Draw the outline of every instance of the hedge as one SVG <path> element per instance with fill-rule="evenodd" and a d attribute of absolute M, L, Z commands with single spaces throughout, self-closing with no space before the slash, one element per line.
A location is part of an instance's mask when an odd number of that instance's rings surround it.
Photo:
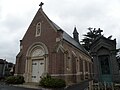
<path fill-rule="evenodd" d="M 66 86 L 66 84 L 65 80 L 51 77 L 52 76 L 47 75 L 46 77 L 41 78 L 40 82 L 39 83 L 40 86 L 47 88 L 62 88 Z"/>
<path fill-rule="evenodd" d="M 10 76 L 5 79 L 5 83 L 10 84 L 22 84 L 26 81 L 24 81 L 24 77 L 22 76 L 17 75 L 19 76 Z"/>

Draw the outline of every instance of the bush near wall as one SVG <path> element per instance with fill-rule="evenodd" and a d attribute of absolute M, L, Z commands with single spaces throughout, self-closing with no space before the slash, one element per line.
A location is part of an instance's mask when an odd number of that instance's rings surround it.
<path fill-rule="evenodd" d="M 62 79 L 54 78 L 49 75 L 46 76 L 42 78 L 41 77 L 40 83 L 39 81 L 40 86 L 47 88 L 62 88 L 66 86 L 66 82 Z"/>
<path fill-rule="evenodd" d="M 22 84 L 26 81 L 24 81 L 24 77 L 22 76 L 10 76 L 5 79 L 5 83 L 10 84 Z"/>

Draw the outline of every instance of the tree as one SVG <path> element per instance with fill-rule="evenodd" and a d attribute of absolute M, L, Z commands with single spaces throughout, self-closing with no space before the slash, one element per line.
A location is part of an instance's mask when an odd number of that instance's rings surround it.
<path fill-rule="evenodd" d="M 119 69 L 120 71 L 120 48 L 115 51 L 117 52 L 116 55 L 117 53 L 116 58 L 118 63 Z"/>
<path fill-rule="evenodd" d="M 83 47 L 88 51 L 90 50 L 90 46 L 93 42 L 98 36 L 102 36 L 102 34 L 100 34 L 104 31 L 99 28 L 98 29 L 97 31 L 96 28 L 92 28 L 90 27 L 88 28 L 89 32 L 86 32 L 88 33 L 83 35 L 84 37 L 81 42 L 82 42 Z"/>

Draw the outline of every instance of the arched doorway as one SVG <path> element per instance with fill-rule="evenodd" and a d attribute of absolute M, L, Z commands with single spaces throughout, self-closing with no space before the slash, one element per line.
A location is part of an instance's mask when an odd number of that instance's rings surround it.
<path fill-rule="evenodd" d="M 46 46 L 44 45 L 46 44 L 40 43 L 36 43 L 32 45 L 31 45 L 28 50 L 26 57 L 27 57 L 26 62 L 25 77 L 25 81 L 28 82 L 39 82 L 41 78 L 40 77 L 46 73 L 48 72 L 48 51 Z"/>
<path fill-rule="evenodd" d="M 39 82 L 40 80 L 40 78 L 45 71 L 45 60 L 44 55 L 45 53 L 43 49 L 42 51 L 42 48 L 37 49 L 39 48 L 36 49 L 33 51 L 31 57 L 32 55 L 32 82 Z"/>

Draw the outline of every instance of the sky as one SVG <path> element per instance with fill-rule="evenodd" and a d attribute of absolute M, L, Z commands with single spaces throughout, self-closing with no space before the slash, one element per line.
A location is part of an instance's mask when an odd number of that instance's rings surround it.
<path fill-rule="evenodd" d="M 108 36 L 112 35 L 113 36 L 112 39 L 115 39 L 116 37 L 117 44 L 117 48 L 120 48 L 120 0 L 0 0 L 0 58 L 2 59 L 6 59 L 7 61 L 15 63 L 16 59 L 16 56 L 19 52 L 19 47 L 20 49 L 19 43 L 20 45 L 19 40 L 21 40 L 35 15 L 39 8 L 40 1 L 44 3 L 43 8 L 44 11 L 50 19 L 54 22 L 70 35 L 71 35 L 71 37 L 73 32 L 75 25 L 79 33 L 79 39 L 80 41 L 83 37 L 83 34 L 87 34 L 85 33 L 88 32 L 88 27 L 97 28 L 95 29 L 101 28 L 103 31 L 104 36 L 108 37 Z"/>

